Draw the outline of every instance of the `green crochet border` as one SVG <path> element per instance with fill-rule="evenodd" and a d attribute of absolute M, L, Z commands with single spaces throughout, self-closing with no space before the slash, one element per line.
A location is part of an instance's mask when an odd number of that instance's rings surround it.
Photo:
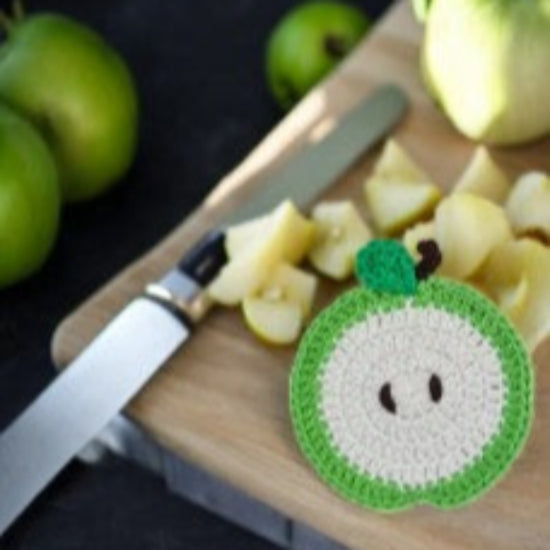
<path fill-rule="evenodd" d="M 419 284 L 416 296 L 410 297 L 380 293 L 361 287 L 347 292 L 321 313 L 308 329 L 299 347 L 290 379 L 290 409 L 295 431 L 300 447 L 321 478 L 349 500 L 366 507 L 382 511 L 396 511 L 408 508 L 415 504 L 426 503 L 446 509 L 464 505 L 478 497 L 496 483 L 506 472 L 523 447 L 529 433 L 533 415 L 534 383 L 530 357 L 514 328 L 493 304 L 477 291 L 465 285 L 441 278 L 433 278 Z M 416 307 L 433 306 L 466 319 L 489 341 L 498 352 L 507 383 L 508 397 L 504 408 L 502 428 L 487 446 L 481 458 L 450 478 L 421 488 L 400 487 L 396 483 L 381 480 L 358 471 L 332 446 L 329 432 L 320 412 L 320 379 L 326 360 L 345 330 L 375 313 L 402 308 L 408 300 Z"/>

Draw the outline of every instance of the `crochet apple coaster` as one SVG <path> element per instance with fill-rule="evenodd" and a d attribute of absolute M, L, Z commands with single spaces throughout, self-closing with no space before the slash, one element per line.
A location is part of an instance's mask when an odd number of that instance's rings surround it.
<path fill-rule="evenodd" d="M 360 251 L 357 260 L 357 276 L 363 285 L 344 294 L 318 316 L 302 339 L 291 375 L 290 392 L 291 413 L 299 445 L 321 478 L 349 500 L 370 508 L 392 512 L 425 502 L 445 509 L 467 504 L 493 485 L 508 469 L 521 450 L 529 431 L 533 409 L 533 376 L 529 355 L 514 328 L 491 302 L 469 286 L 437 277 L 425 278 L 437 265 L 437 247 L 433 241 L 422 242 L 424 258 L 416 267 L 405 249 L 395 241 L 377 240 Z"/>

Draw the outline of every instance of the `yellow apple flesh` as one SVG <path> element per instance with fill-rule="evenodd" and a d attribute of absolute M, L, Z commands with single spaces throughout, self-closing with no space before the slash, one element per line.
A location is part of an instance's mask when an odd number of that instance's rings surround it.
<path fill-rule="evenodd" d="M 245 297 L 242 303 L 243 312 L 246 324 L 254 334 L 267 343 L 282 345 L 292 343 L 298 338 L 305 320 L 310 313 L 318 282 L 316 277 L 287 264 L 279 264 L 261 286 L 253 295 Z"/>
<path fill-rule="evenodd" d="M 351 201 L 319 203 L 312 211 L 312 217 L 316 230 L 313 244 L 308 256 L 311 263 L 320 273 L 337 280 L 342 280 L 353 274 L 356 252 L 372 238 L 372 233 Z"/>
<path fill-rule="evenodd" d="M 416 222 L 428 218 L 441 198 L 441 191 L 394 140 L 388 140 L 381 157 L 375 167 L 372 176 L 367 179 L 364 186 L 366 201 L 376 227 L 382 233 L 389 236 L 395 235 Z"/>
<path fill-rule="evenodd" d="M 247 244 L 243 242 L 242 249 L 233 250 L 234 256 L 207 289 L 212 299 L 222 304 L 230 306 L 239 304 L 245 297 L 254 293 L 267 278 L 276 265 L 285 261 L 296 262 L 302 259 L 309 247 L 314 233 L 314 224 L 304 218 L 290 201 L 285 201 L 271 213 L 261 232 Z M 240 232 L 247 232 L 250 228 L 241 228 Z M 255 222 L 246 222 L 250 224 Z"/>
<path fill-rule="evenodd" d="M 512 228 L 517 235 L 533 235 L 542 238 L 545 242 L 550 242 L 550 178 L 547 174 L 540 172 L 529 172 L 519 178 L 509 196 L 506 205 L 506 212 L 509 218 Z"/>
<path fill-rule="evenodd" d="M 228 228 L 226 232 L 225 247 L 229 258 L 234 259 L 248 247 L 257 242 L 265 240 L 269 234 L 276 230 L 280 230 L 286 233 L 287 237 L 284 244 L 282 259 L 291 263 L 299 263 L 310 248 L 314 234 L 314 224 L 302 215 L 296 207 L 290 200 L 286 200 L 268 214 Z"/>
<path fill-rule="evenodd" d="M 269 225 L 270 215 L 265 215 L 228 228 L 225 233 L 225 250 L 229 259 L 234 259 L 240 254 L 258 238 L 262 236 Z"/>
<path fill-rule="evenodd" d="M 482 196 L 498 204 L 503 204 L 509 194 L 511 186 L 511 182 L 507 176 L 490 155 L 485 146 L 478 146 L 475 151 L 469 163 L 457 182 L 454 187 L 453 192 L 468 192 Z"/>
<path fill-rule="evenodd" d="M 485 290 L 498 304 L 516 326 L 523 337 L 529 349 L 533 351 L 550 334 L 550 249 L 539 242 L 528 238 L 524 238 L 502 244 L 493 251 L 478 275 L 478 279 Z"/>
<path fill-rule="evenodd" d="M 439 269 L 441 274 L 461 280 L 473 276 L 494 249 L 500 244 L 512 239 L 511 229 L 503 209 L 487 199 L 468 193 L 464 192 L 451 195 L 441 202 L 435 212 L 434 225 L 434 235 L 442 254 L 442 263 Z"/>

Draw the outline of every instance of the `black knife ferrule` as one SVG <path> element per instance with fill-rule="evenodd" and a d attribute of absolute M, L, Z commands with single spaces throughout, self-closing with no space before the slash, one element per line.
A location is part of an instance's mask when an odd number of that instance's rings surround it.
<path fill-rule="evenodd" d="M 183 272 L 200 286 L 205 287 L 215 278 L 221 269 L 227 263 L 227 256 L 225 250 L 225 235 L 223 231 L 216 230 L 209 233 L 198 242 L 191 250 L 187 252 L 178 265 L 179 270 Z"/>

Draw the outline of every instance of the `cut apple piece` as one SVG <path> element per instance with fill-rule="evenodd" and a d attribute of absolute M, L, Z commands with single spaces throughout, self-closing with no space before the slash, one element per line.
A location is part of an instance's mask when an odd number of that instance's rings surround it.
<path fill-rule="evenodd" d="M 256 241 L 266 239 L 268 235 L 274 231 L 283 231 L 286 235 L 282 255 L 282 260 L 292 263 L 299 263 L 304 257 L 311 245 L 314 233 L 314 224 L 302 215 L 296 207 L 290 200 L 285 200 L 269 214 L 229 227 L 226 231 L 225 248 L 229 258 L 234 259 L 250 246 L 256 243 Z"/>
<path fill-rule="evenodd" d="M 408 156 L 402 148 L 393 140 L 388 140 L 381 157 L 376 165 L 372 176 L 366 180 L 364 188 L 366 200 L 374 222 L 378 230 L 387 235 L 395 235 L 414 223 L 430 216 L 441 197 L 441 193 L 439 189 L 428 177 Z"/>
<path fill-rule="evenodd" d="M 208 288 L 207 292 L 213 300 L 224 305 L 231 306 L 239 304 L 245 296 L 250 295 L 258 289 L 281 257 L 281 243 L 278 235 L 272 235 L 270 239 L 255 242 L 241 254 L 227 264 Z"/>
<path fill-rule="evenodd" d="M 383 177 L 392 178 L 396 176 L 408 181 L 428 181 L 429 178 L 425 174 L 410 157 L 400 145 L 393 139 L 388 139 L 385 144 L 384 149 L 374 168 L 374 174 Z"/>
<path fill-rule="evenodd" d="M 342 280 L 353 274 L 356 252 L 372 238 L 372 233 L 351 201 L 342 201 L 340 202 L 326 202 L 318 204 L 313 210 L 312 217 L 316 230 L 313 245 L 309 252 L 309 259 L 313 266 L 321 273 L 337 280 Z"/>
<path fill-rule="evenodd" d="M 225 249 L 228 257 L 231 259 L 235 258 L 260 237 L 265 234 L 269 224 L 270 216 L 265 215 L 228 228 L 225 233 Z"/>
<path fill-rule="evenodd" d="M 207 289 L 213 300 L 228 306 L 237 305 L 244 297 L 252 294 L 259 288 L 275 266 L 284 261 L 296 262 L 300 260 L 307 251 L 313 238 L 314 224 L 304 218 L 290 201 L 286 201 L 273 211 L 262 230 L 249 244 L 243 246 L 242 250 L 237 252 Z M 242 234 L 236 239 L 242 241 L 244 233 L 250 232 L 250 226 L 246 229 L 241 226 L 238 230 Z M 256 223 L 251 221 L 246 224 Z M 232 230 L 237 231 L 237 226 Z"/>
<path fill-rule="evenodd" d="M 280 303 L 267 301 L 259 298 L 250 297 L 243 300 L 243 312 L 246 323 L 249 329 L 260 339 L 269 344 L 282 345 L 286 345 L 296 341 L 301 332 L 303 320 L 299 306 L 293 303 L 285 302 Z"/>
<path fill-rule="evenodd" d="M 478 279 L 487 292 L 498 304 L 516 326 L 526 342 L 528 347 L 532 352 L 550 333 L 550 249 L 537 241 L 526 238 L 515 241 L 510 241 L 501 245 L 494 250 L 478 275 Z"/>
<path fill-rule="evenodd" d="M 503 209 L 499 206 L 485 198 L 469 193 L 464 192 L 451 195 L 442 201 L 436 209 L 434 222 L 434 235 L 442 254 L 442 263 L 439 269 L 439 273 L 458 279 L 465 279 L 473 276 L 487 258 L 493 249 L 502 243 L 512 239 L 512 233 L 507 219 Z"/>
<path fill-rule="evenodd" d="M 287 264 L 279 264 L 262 286 L 254 295 L 245 297 L 242 304 L 244 317 L 247 325 L 252 332 L 267 343 L 282 345 L 294 342 L 300 334 L 304 321 L 310 313 L 317 286 L 317 278 Z"/>
<path fill-rule="evenodd" d="M 430 216 L 441 197 L 441 192 L 433 184 L 418 182 L 409 182 L 397 179 L 383 178 L 374 176 L 366 182 L 365 191 L 368 205 L 377 229 L 382 233 L 389 236 L 398 234 L 407 227 Z"/>
<path fill-rule="evenodd" d="M 550 242 L 550 178 L 547 174 L 540 172 L 529 172 L 520 177 L 515 184 L 508 198 L 506 209 L 512 228 L 517 235 L 530 235 L 540 238 L 546 242 Z"/>
<path fill-rule="evenodd" d="M 507 197 L 510 191 L 511 183 L 508 177 L 496 163 L 489 153 L 486 147 L 478 145 L 468 165 L 453 188 L 453 192 L 469 192 L 486 198 L 498 204 L 503 204 Z"/>
<path fill-rule="evenodd" d="M 260 287 L 271 271 L 278 264 L 285 261 L 293 263 L 301 260 L 307 252 L 312 242 L 315 229 L 313 223 L 302 216 L 291 201 L 285 201 L 263 220 L 259 218 L 233 227 L 226 231 L 226 248 L 230 261 L 208 288 L 208 292 L 215 301 L 229 306 L 238 304 L 244 297 L 252 294 Z"/>
<path fill-rule="evenodd" d="M 421 256 L 417 248 L 419 242 L 426 240 L 430 240 L 435 238 L 435 224 L 433 220 L 428 222 L 421 222 L 408 229 L 404 234 L 402 240 L 404 245 L 407 249 L 412 258 L 416 261 L 420 261 Z"/>

